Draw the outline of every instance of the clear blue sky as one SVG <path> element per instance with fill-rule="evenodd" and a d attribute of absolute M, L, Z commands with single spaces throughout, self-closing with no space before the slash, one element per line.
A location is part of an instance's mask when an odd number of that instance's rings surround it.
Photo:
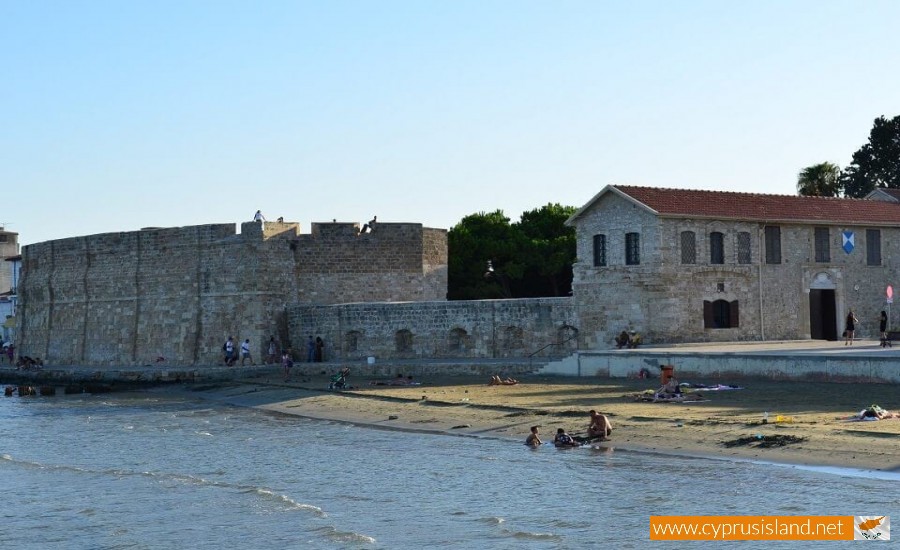
<path fill-rule="evenodd" d="M 0 181 L 3 208 L 0 220 L 26 244 L 65 237 L 161 226 L 246 222 L 258 208 L 268 217 L 301 222 L 306 231 L 313 220 L 417 222 L 448 229 L 469 213 L 502 209 L 514 221 L 523 212 L 553 202 L 580 207 L 607 183 L 794 194 L 798 170 L 824 160 L 847 166 L 853 152 L 866 142 L 875 117 L 900 115 L 900 1 L 647 1 L 643 2 L 451 1 L 80 1 L 0 0 Z"/>

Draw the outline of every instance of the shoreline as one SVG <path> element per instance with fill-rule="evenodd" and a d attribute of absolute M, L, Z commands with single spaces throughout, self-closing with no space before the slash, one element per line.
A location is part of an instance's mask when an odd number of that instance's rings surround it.
<path fill-rule="evenodd" d="M 749 461 L 854 475 L 879 476 L 894 480 L 900 472 L 900 418 L 873 422 L 848 422 L 845 417 L 874 402 L 895 409 L 890 385 L 804 383 L 763 380 L 745 380 L 745 390 L 705 392 L 706 401 L 675 404 L 630 401 L 626 395 L 657 385 L 657 380 L 572 379 L 551 377 L 529 377 L 516 386 L 486 386 L 483 377 L 450 377 L 432 380 L 422 386 L 373 386 L 364 381 L 352 389 L 337 392 L 327 391 L 327 377 L 306 377 L 298 382 L 281 382 L 276 375 L 226 384 L 205 385 L 197 388 L 184 387 L 184 395 L 311 419 L 348 423 L 365 427 L 427 434 L 475 437 L 523 443 L 531 425 L 541 425 L 541 439 L 549 442 L 558 426 L 576 434 L 586 429 L 590 408 L 608 415 L 614 428 L 611 440 L 593 446 L 598 449 L 720 460 Z M 802 441 L 765 449 L 754 445 L 726 447 L 723 442 L 756 436 L 794 436 Z M 791 422 L 762 424 L 763 412 L 790 417 Z"/>

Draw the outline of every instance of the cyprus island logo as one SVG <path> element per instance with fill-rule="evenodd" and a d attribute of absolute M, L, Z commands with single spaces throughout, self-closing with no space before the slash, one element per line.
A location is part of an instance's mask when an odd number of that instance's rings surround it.
<path fill-rule="evenodd" d="M 854 516 L 854 540 L 890 540 L 890 520 L 889 516 Z"/>

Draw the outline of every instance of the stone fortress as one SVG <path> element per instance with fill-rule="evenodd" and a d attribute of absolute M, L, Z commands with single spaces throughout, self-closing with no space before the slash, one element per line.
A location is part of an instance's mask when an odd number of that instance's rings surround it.
<path fill-rule="evenodd" d="M 612 348 L 613 337 L 624 329 L 640 331 L 647 343 L 838 339 L 846 313 L 853 308 L 862 322 L 858 336 L 877 337 L 875 316 L 885 307 L 885 287 L 900 282 L 900 193 L 879 189 L 863 200 L 617 186 L 606 186 L 566 222 L 576 230 L 577 250 L 572 297 L 447 302 L 447 231 L 409 223 L 379 223 L 374 231 L 362 234 L 356 223 L 314 223 L 305 235 L 297 223 L 246 222 L 236 234 L 233 223 L 106 234 L 44 242 L 23 247 L 17 342 L 20 353 L 44 358 L 49 365 L 128 366 L 162 363 L 174 366 L 214 366 L 222 363 L 222 344 L 229 335 L 250 340 L 255 361 L 260 362 L 271 335 L 304 359 L 308 336 L 324 338 L 326 360 L 527 358 L 536 355 L 535 369 L 553 358 L 578 358 L 581 353 Z"/>
<path fill-rule="evenodd" d="M 301 233 L 299 223 L 245 222 L 237 234 L 233 224 L 148 229 L 48 241 L 24 247 L 20 297 L 18 347 L 20 354 L 43 358 L 48 365 L 129 366 L 161 363 L 168 366 L 209 366 L 222 364 L 222 345 L 230 334 L 238 342 L 249 338 L 254 361 L 261 362 L 271 335 L 298 358 L 305 357 L 308 335 L 323 337 L 327 361 L 369 358 L 496 357 L 527 355 L 537 342 L 572 341 L 574 317 L 568 299 L 553 299 L 447 302 L 447 231 L 410 223 L 379 223 L 373 232 L 361 233 L 357 223 L 312 223 L 309 233 Z"/>

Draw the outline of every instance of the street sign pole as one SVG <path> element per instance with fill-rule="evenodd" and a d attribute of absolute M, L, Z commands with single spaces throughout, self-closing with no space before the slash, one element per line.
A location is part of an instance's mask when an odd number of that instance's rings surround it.
<path fill-rule="evenodd" d="M 889 332 L 891 325 L 891 307 L 893 300 L 893 289 L 892 285 L 888 285 L 886 289 L 886 300 L 888 308 L 888 312 L 887 329 Z"/>

